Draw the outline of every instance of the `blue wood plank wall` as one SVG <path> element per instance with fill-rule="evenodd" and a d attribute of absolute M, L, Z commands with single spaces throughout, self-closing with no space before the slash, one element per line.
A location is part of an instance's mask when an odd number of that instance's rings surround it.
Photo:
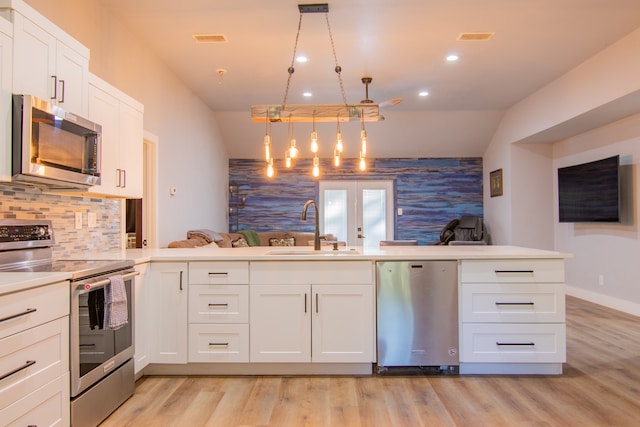
<path fill-rule="evenodd" d="M 395 218 L 395 239 L 417 239 L 420 245 L 427 245 L 437 242 L 442 228 L 452 219 L 465 215 L 483 215 L 482 158 L 427 158 L 423 159 L 369 159 L 367 172 L 359 172 L 356 167 L 356 159 L 345 159 L 341 168 L 334 168 L 329 158 L 321 160 L 322 175 L 318 178 L 311 178 L 311 160 L 299 160 L 293 168 L 288 170 L 277 165 L 277 175 L 270 179 L 265 176 L 265 162 L 257 160 L 229 159 L 229 184 L 237 187 L 238 191 L 230 199 L 231 212 L 229 218 L 230 231 L 249 229 L 260 231 L 276 230 L 313 231 L 313 219 L 304 222 L 300 221 L 301 209 L 308 199 L 318 200 L 318 180 L 358 180 L 381 179 L 393 180 L 395 189 L 395 208 L 402 208 L 404 214 Z M 236 194 L 245 199 L 244 207 L 238 209 Z"/>

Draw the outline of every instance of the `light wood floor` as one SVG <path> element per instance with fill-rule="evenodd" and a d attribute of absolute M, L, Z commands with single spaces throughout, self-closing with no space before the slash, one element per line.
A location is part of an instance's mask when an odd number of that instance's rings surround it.
<path fill-rule="evenodd" d="M 567 297 L 567 362 L 562 376 L 454 376 L 284 377 L 144 377 L 137 384 L 135 394 L 104 422 L 102 426 L 338 426 L 632 426 L 640 426 L 640 318 L 611 310 L 579 299 Z"/>

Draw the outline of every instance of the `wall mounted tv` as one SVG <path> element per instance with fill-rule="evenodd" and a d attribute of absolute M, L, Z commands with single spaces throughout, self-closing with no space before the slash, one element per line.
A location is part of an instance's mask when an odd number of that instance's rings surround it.
<path fill-rule="evenodd" d="M 559 222 L 620 222 L 620 190 L 619 155 L 587 163 L 559 168 L 558 169 Z"/>

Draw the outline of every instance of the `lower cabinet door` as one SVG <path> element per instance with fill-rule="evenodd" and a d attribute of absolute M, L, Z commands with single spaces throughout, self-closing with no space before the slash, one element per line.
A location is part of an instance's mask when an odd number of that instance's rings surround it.
<path fill-rule="evenodd" d="M 249 328 L 248 324 L 189 324 L 189 341 L 188 362 L 249 362 Z"/>
<path fill-rule="evenodd" d="M 69 374 L 67 371 L 65 374 L 50 382 L 7 407 L 0 410 L 0 419 L 3 426 L 11 427 L 34 426 L 70 426 L 70 399 Z"/>
<path fill-rule="evenodd" d="M 369 285 L 312 285 L 312 361 L 330 363 L 370 363 L 374 361 L 374 346 L 375 328 L 373 288 Z"/>
<path fill-rule="evenodd" d="M 464 324 L 462 328 L 462 350 L 461 361 L 468 363 L 562 363 L 566 361 L 566 345 L 565 324 L 558 323 L 554 324 L 507 324 Z"/>
<path fill-rule="evenodd" d="M 311 310 L 311 287 L 307 285 L 257 285 L 250 288 L 250 362 L 311 362 L 311 322 L 310 318 Z"/>

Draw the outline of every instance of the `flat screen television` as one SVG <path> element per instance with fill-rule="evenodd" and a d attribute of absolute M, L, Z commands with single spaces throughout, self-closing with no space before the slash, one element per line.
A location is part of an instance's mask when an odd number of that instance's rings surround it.
<path fill-rule="evenodd" d="M 558 171 L 559 222 L 620 222 L 620 190 L 619 155 L 617 155 L 592 162 L 559 168 Z"/>

